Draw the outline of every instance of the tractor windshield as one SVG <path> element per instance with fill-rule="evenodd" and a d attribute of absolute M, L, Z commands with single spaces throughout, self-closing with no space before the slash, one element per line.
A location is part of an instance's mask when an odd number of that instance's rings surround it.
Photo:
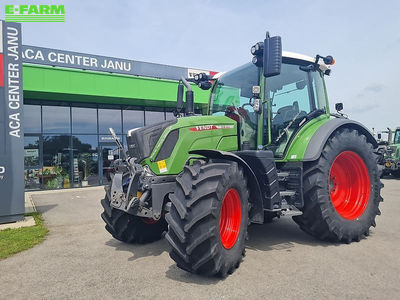
<path fill-rule="evenodd" d="M 248 63 L 222 75 L 218 80 L 215 86 L 211 97 L 210 108 L 210 114 L 215 115 L 221 115 L 229 117 L 237 121 L 240 127 L 240 135 L 241 143 L 248 142 L 250 149 L 256 149 L 256 143 L 257 115 L 254 111 L 253 107 L 249 104 L 252 97 L 252 87 L 259 84 L 259 70 L 253 63 Z"/>

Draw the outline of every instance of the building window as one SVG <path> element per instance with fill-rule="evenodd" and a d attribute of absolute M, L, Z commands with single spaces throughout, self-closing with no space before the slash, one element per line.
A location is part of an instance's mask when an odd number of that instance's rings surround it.
<path fill-rule="evenodd" d="M 126 133 L 131 129 L 132 129 L 145 126 L 144 125 L 144 111 L 140 110 L 123 110 L 123 122 L 124 134 L 128 134 Z"/>
<path fill-rule="evenodd" d="M 145 126 L 150 125 L 161 122 L 165 120 L 165 115 L 164 111 L 148 110 L 146 108 L 145 115 Z"/>
<path fill-rule="evenodd" d="M 174 112 L 168 112 L 167 110 L 166 115 L 166 120 L 176 119 L 176 118 L 173 113 Z"/>
<path fill-rule="evenodd" d="M 52 189 L 67 188 L 71 187 L 70 175 L 71 173 L 71 158 L 70 154 L 72 150 L 70 143 L 71 137 L 68 135 L 45 135 L 43 138 L 43 187 L 46 189 Z"/>
<path fill-rule="evenodd" d="M 41 131 L 41 106 L 39 105 L 24 105 L 24 129 L 25 133 L 40 133 Z"/>
<path fill-rule="evenodd" d="M 108 134 L 109 132 L 109 128 L 113 128 L 116 133 L 122 133 L 121 111 L 121 109 L 106 109 L 100 108 L 102 109 L 98 109 L 99 131 L 99 133 L 104 134 Z"/>
<path fill-rule="evenodd" d="M 174 118 L 170 108 L 166 111 L 162 108 L 143 108 L 131 106 L 122 109 L 117 106 L 109 106 L 103 105 L 99 107 L 91 105 L 85 106 L 76 103 L 71 107 L 68 103 L 54 102 L 43 102 L 37 105 L 34 100 L 26 100 L 28 104 L 24 104 L 25 150 L 24 160 L 25 170 L 25 186 L 26 190 L 37 189 L 54 189 L 90 186 L 101 184 L 106 184 L 110 182 L 110 167 L 113 161 L 119 158 L 120 154 L 113 138 L 108 131 L 110 127 L 114 129 L 126 149 L 126 133 L 131 129 L 153 124 Z"/>
<path fill-rule="evenodd" d="M 77 161 L 78 169 L 73 169 L 73 183 L 81 187 L 89 186 L 98 185 L 98 143 L 98 139 L 97 135 L 76 135 L 72 137 L 73 151 L 73 159 L 76 163 L 76 159 Z"/>
<path fill-rule="evenodd" d="M 83 134 L 96 134 L 97 132 L 97 110 L 98 109 L 94 108 L 72 107 L 72 133 Z"/>
<path fill-rule="evenodd" d="M 40 136 L 25 136 L 24 141 L 24 162 L 25 170 L 24 175 L 25 185 L 25 189 L 30 190 L 39 189 L 41 184 L 41 176 L 42 170 L 40 164 Z"/>
<path fill-rule="evenodd" d="M 44 133 L 63 133 L 68 134 L 71 132 L 70 123 L 70 107 L 60 106 L 42 106 L 43 130 Z"/>

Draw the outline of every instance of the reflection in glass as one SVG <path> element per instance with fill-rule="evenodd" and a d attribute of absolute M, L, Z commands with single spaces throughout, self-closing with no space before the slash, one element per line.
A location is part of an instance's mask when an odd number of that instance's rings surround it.
<path fill-rule="evenodd" d="M 38 136 L 26 136 L 24 139 L 24 168 L 25 166 L 24 174 L 25 190 L 35 190 L 40 188 L 41 182 L 42 169 L 40 167 L 40 141 Z"/>
<path fill-rule="evenodd" d="M 166 120 L 169 120 L 177 118 L 174 116 L 173 112 L 166 112 Z"/>
<path fill-rule="evenodd" d="M 26 136 L 24 139 L 24 164 L 25 168 L 30 167 L 35 167 L 39 166 L 40 162 L 39 159 L 39 137 L 35 136 Z"/>
<path fill-rule="evenodd" d="M 89 134 L 91 133 L 96 134 L 97 132 L 97 110 L 94 108 L 90 108 L 72 107 L 72 132 L 75 133 L 82 133 Z"/>
<path fill-rule="evenodd" d="M 124 110 L 123 113 L 123 121 L 124 131 L 125 135 L 130 129 L 132 129 L 144 126 L 144 113 L 143 111 L 129 110 Z"/>
<path fill-rule="evenodd" d="M 71 168 L 70 153 L 71 149 L 70 142 L 70 136 L 64 135 L 48 135 L 43 137 L 43 185 L 45 189 L 71 188 L 70 175 Z"/>
<path fill-rule="evenodd" d="M 122 133 L 121 114 L 121 110 L 113 109 L 99 109 L 98 111 L 99 125 L 99 133 L 108 134 L 109 132 L 109 128 L 113 128 L 116 133 Z"/>
<path fill-rule="evenodd" d="M 119 158 L 118 147 L 115 145 L 109 144 L 111 145 L 103 145 L 101 148 L 101 159 L 100 164 L 102 173 L 101 178 L 101 184 L 106 184 L 110 183 L 111 180 L 112 164 L 115 160 Z"/>
<path fill-rule="evenodd" d="M 43 122 L 43 129 L 44 133 L 70 133 L 70 107 L 56 106 L 42 106 Z"/>
<path fill-rule="evenodd" d="M 40 189 L 41 178 L 42 174 L 42 169 L 36 168 L 34 169 L 30 168 L 24 170 L 24 174 L 25 190 L 35 190 Z"/>
<path fill-rule="evenodd" d="M 78 160 L 77 161 L 78 165 L 78 171 L 74 170 L 73 175 L 73 182 L 78 185 L 82 187 L 89 186 L 98 185 L 98 146 L 97 135 L 77 135 L 73 137 L 73 147 L 74 161 Z"/>
<path fill-rule="evenodd" d="M 145 125 L 149 125 L 161 122 L 165 120 L 164 113 L 163 111 L 147 111 L 146 109 L 145 114 Z"/>
<path fill-rule="evenodd" d="M 40 133 L 41 131 L 41 109 L 40 105 L 24 105 L 24 132 L 27 133 Z"/>

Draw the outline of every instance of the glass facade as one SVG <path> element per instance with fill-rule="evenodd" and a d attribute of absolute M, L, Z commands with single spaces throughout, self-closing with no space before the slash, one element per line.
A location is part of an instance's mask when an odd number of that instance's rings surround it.
<path fill-rule="evenodd" d="M 24 160 L 25 164 L 25 190 L 46 189 L 55 189 L 92 186 L 108 183 L 110 179 L 109 168 L 113 160 L 118 158 L 115 144 L 108 131 L 111 126 L 119 136 L 125 147 L 125 136 L 128 130 L 156 123 L 173 117 L 171 110 L 131 106 L 79 105 L 58 102 L 42 102 L 35 100 L 25 100 L 24 106 L 25 146 Z"/>

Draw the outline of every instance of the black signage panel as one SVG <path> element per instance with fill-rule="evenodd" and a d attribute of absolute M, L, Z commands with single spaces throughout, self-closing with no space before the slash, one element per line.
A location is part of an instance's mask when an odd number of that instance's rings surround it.
<path fill-rule="evenodd" d="M 22 57 L 24 63 L 40 64 L 45 65 L 88 70 L 124 74 L 151 77 L 176 80 L 179 80 L 181 76 L 188 77 L 188 69 L 186 68 L 159 64 L 109 57 L 62 50 L 53 49 L 41 47 L 22 45 Z"/>
<path fill-rule="evenodd" d="M 0 26 L 0 223 L 14 222 L 23 219 L 24 215 L 24 150 L 22 122 L 23 118 L 23 99 L 22 76 L 21 24 L 1 21 Z"/>

